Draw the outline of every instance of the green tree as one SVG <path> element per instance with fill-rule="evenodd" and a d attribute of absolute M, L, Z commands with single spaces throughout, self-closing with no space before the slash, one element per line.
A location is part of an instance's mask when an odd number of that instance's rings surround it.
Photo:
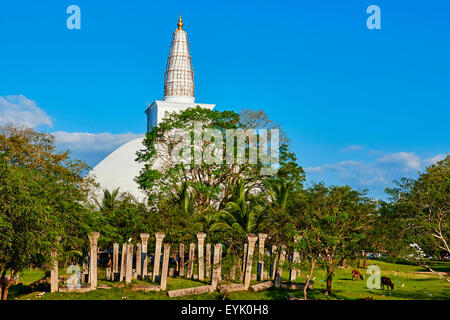
<path fill-rule="evenodd" d="M 306 247 L 311 246 L 316 250 L 319 244 L 320 252 L 321 262 L 327 270 L 327 292 L 329 295 L 332 291 L 332 281 L 335 270 L 339 267 L 344 259 L 354 257 L 360 253 L 362 241 L 367 227 L 371 222 L 371 217 L 376 211 L 376 203 L 365 196 L 365 193 L 356 191 L 347 186 L 333 186 L 328 188 L 322 184 L 317 184 L 301 193 L 296 198 L 293 205 L 295 217 L 294 221 L 298 231 L 299 230 L 312 233 L 303 235 L 309 239 L 309 244 L 305 244 Z"/>
<path fill-rule="evenodd" d="M 257 120 L 250 122 L 257 117 L 261 117 L 262 113 L 254 113 L 248 112 L 242 121 L 241 115 L 231 111 L 216 111 L 197 107 L 169 114 L 157 127 L 153 127 L 144 140 L 144 149 L 139 152 L 137 160 L 144 163 L 144 168 L 136 179 L 140 186 L 149 195 L 149 202 L 154 205 L 163 198 L 168 198 L 177 193 L 176 185 L 180 186 L 184 183 L 192 196 L 193 206 L 198 212 L 210 210 L 210 208 L 223 209 L 232 197 L 230 186 L 234 186 L 239 179 L 243 181 L 246 189 L 252 192 L 264 193 L 266 189 L 264 182 L 265 177 L 261 173 L 261 168 L 268 165 L 259 162 L 255 164 L 234 162 L 228 164 L 223 156 L 223 161 L 209 163 L 205 159 L 205 153 L 219 150 L 226 153 L 227 147 L 226 141 L 219 141 L 214 138 L 202 138 L 202 129 L 217 129 L 225 139 L 228 129 L 253 130 L 264 123 Z M 182 140 L 179 133 L 183 130 L 187 130 L 190 138 L 190 149 L 193 156 L 181 163 L 173 160 L 172 153 L 180 155 L 177 148 Z M 280 150 L 280 160 L 292 164 L 292 156 L 285 145 Z M 246 139 L 244 150 L 246 160 L 253 147 Z M 233 151 L 235 157 L 238 150 L 238 144 L 234 142 Z M 200 163 L 194 160 L 197 153 L 201 156 Z"/>
<path fill-rule="evenodd" d="M 112 192 L 110 190 L 106 189 L 103 190 L 103 196 L 102 203 L 98 204 L 101 210 L 104 211 L 113 211 L 117 203 L 117 198 L 119 194 L 119 188 L 115 188 Z"/>
<path fill-rule="evenodd" d="M 397 182 L 397 187 L 385 190 L 391 197 L 393 201 L 389 203 L 383 203 L 380 218 L 380 232 L 385 242 L 385 249 L 392 254 L 401 258 L 418 264 L 450 282 L 448 278 L 437 272 L 433 268 L 433 258 L 439 257 L 443 254 L 450 255 L 449 245 L 450 225 L 450 154 L 446 158 L 426 168 L 425 172 L 421 173 L 417 179 L 408 179 L 404 178 Z M 392 232 L 395 232 L 396 242 L 391 241 Z M 381 227 L 389 223 L 390 229 Z"/>
<path fill-rule="evenodd" d="M 84 219 L 86 212 L 83 203 L 87 202 L 88 197 L 93 185 L 92 180 L 83 178 L 88 168 L 84 163 L 71 159 L 68 152 L 57 152 L 54 144 L 55 140 L 53 136 L 26 128 L 18 128 L 10 126 L 0 128 L 0 275 L 0 286 L 2 290 L 2 299 L 6 299 L 11 282 L 5 280 L 6 273 L 10 272 L 11 278 L 20 273 L 31 265 L 45 268 L 51 263 L 50 252 L 58 243 L 57 238 L 62 237 L 60 247 L 68 246 L 73 247 L 79 244 L 78 237 L 72 237 L 89 228 Z"/>

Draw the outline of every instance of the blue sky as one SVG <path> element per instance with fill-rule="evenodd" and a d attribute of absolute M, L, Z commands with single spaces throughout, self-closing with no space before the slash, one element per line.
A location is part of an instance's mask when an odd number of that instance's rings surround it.
<path fill-rule="evenodd" d="M 383 197 L 383 189 L 400 176 L 414 176 L 427 165 L 443 157 L 450 151 L 450 3 L 444 0 L 416 1 L 349 0 L 345 1 L 143 1 L 63 0 L 42 2 L 17 0 L 0 2 L 0 34 L 2 40 L 0 54 L 0 124 L 11 122 L 23 123 L 56 134 L 60 148 L 70 148 L 75 155 L 94 165 L 116 147 L 144 132 L 146 128 L 144 111 L 147 103 L 163 97 L 163 78 L 171 37 L 181 11 L 190 42 L 195 75 L 196 102 L 216 104 L 218 110 L 263 109 L 284 128 L 291 140 L 291 147 L 307 172 L 308 182 L 323 181 L 329 184 L 348 184 L 357 188 L 368 188 L 374 197 Z M 71 3 L 81 7 L 81 30 L 68 30 L 66 9 Z M 381 9 L 381 30 L 368 30 L 366 7 L 376 3 Z"/>

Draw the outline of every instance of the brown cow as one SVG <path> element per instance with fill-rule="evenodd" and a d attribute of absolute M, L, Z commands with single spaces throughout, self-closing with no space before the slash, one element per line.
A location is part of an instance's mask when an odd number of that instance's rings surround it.
<path fill-rule="evenodd" d="M 382 276 L 384 277 L 381 277 L 381 289 L 384 290 L 384 286 L 390 287 L 392 291 L 394 289 L 394 285 L 390 278 L 386 277 Z"/>
<path fill-rule="evenodd" d="M 365 278 L 360 274 L 360 272 L 356 270 L 353 270 L 352 273 L 352 280 L 355 280 L 355 278 L 358 278 L 362 280 Z"/>

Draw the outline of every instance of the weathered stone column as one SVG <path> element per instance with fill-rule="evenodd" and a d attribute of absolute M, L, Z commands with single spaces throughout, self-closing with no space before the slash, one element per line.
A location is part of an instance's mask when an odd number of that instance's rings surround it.
<path fill-rule="evenodd" d="M 206 234 L 202 232 L 197 234 L 198 244 L 198 279 L 201 281 L 205 280 L 204 279 L 204 241 L 206 237 Z"/>
<path fill-rule="evenodd" d="M 188 266 L 187 273 L 187 278 L 192 278 L 193 276 L 193 267 L 195 256 L 195 243 L 190 243 L 189 254 Z"/>
<path fill-rule="evenodd" d="M 270 268 L 270 279 L 273 280 L 275 279 L 277 262 L 278 259 L 277 258 L 278 255 L 277 250 L 278 249 L 276 245 L 272 245 L 271 251 L 272 257 L 272 262 Z"/>
<path fill-rule="evenodd" d="M 58 250 L 56 246 L 52 251 L 51 253 L 52 261 L 52 265 L 50 275 L 50 292 L 58 292 L 59 283 L 58 264 Z M 62 237 L 58 237 L 57 240 L 57 245 L 58 245 L 61 238 Z"/>
<path fill-rule="evenodd" d="M 206 245 L 206 273 L 205 277 L 211 279 L 211 245 L 212 244 L 208 243 Z"/>
<path fill-rule="evenodd" d="M 126 262 L 125 281 L 127 283 L 131 283 L 132 279 L 132 274 L 133 256 L 133 245 L 134 244 L 128 243 L 127 247 Z"/>
<path fill-rule="evenodd" d="M 242 280 L 243 282 L 245 273 L 247 257 L 248 245 L 246 242 L 244 245 L 244 250 L 242 264 L 242 270 L 240 278 L 241 282 Z"/>
<path fill-rule="evenodd" d="M 148 266 L 147 251 L 148 239 L 150 235 L 147 233 L 141 233 L 140 235 L 142 244 L 141 248 L 142 254 L 142 259 L 141 257 L 142 264 L 141 262 L 142 267 L 141 274 L 142 279 L 145 279 L 143 278 L 147 277 L 148 271 Z"/>
<path fill-rule="evenodd" d="M 142 255 L 142 244 L 140 243 L 139 242 L 136 246 L 136 278 L 140 278 L 141 277 L 142 267 L 141 263 Z"/>
<path fill-rule="evenodd" d="M 223 254 L 223 246 L 221 243 L 220 245 L 219 258 L 220 272 L 218 273 L 219 281 L 220 283 L 222 280 L 221 265 L 222 258 Z"/>
<path fill-rule="evenodd" d="M 219 280 L 219 276 L 221 273 L 220 257 L 221 251 L 221 244 L 216 244 L 214 247 L 213 267 L 211 280 L 211 284 L 212 290 L 216 290 Z"/>
<path fill-rule="evenodd" d="M 166 290 L 167 283 L 168 269 L 170 254 L 170 246 L 169 244 L 165 244 L 164 247 L 164 251 L 162 267 L 161 273 L 160 288 L 162 290 Z"/>
<path fill-rule="evenodd" d="M 118 266 L 119 260 L 119 245 L 118 243 L 114 243 L 113 246 L 113 260 L 112 279 L 114 282 L 116 278 L 116 274 L 119 272 L 119 264 Z"/>
<path fill-rule="evenodd" d="M 251 276 L 252 268 L 252 261 L 254 250 L 255 245 L 258 238 L 257 236 L 253 234 L 249 234 L 248 236 L 247 234 L 248 244 L 248 249 L 247 254 L 245 271 L 244 280 L 244 286 L 246 290 L 250 287 Z"/>
<path fill-rule="evenodd" d="M 289 281 L 291 282 L 295 282 L 297 275 L 297 269 L 294 267 L 293 266 L 290 270 Z M 295 250 L 294 251 L 292 255 L 292 262 L 294 263 L 298 263 L 299 261 L 299 252 Z"/>
<path fill-rule="evenodd" d="M 97 287 L 97 249 L 98 239 L 101 233 L 97 232 L 92 232 L 89 234 L 90 246 L 90 266 L 89 271 L 90 283 L 90 287 L 94 289 Z"/>
<path fill-rule="evenodd" d="M 185 251 L 184 244 L 182 243 L 180 244 L 179 245 L 179 275 L 180 277 L 184 277 L 184 249 Z"/>
<path fill-rule="evenodd" d="M 259 257 L 257 269 L 258 279 L 259 281 L 263 281 L 264 279 L 264 260 L 265 252 L 264 247 L 265 239 L 267 238 L 267 234 L 261 233 L 260 234 L 259 232 L 258 237 Z"/>
<path fill-rule="evenodd" d="M 123 243 L 122 248 L 121 259 L 120 272 L 119 281 L 123 281 L 125 276 L 126 268 L 126 264 L 127 260 L 126 255 L 127 257 L 127 244 L 125 243 Z"/>
<path fill-rule="evenodd" d="M 165 234 L 163 233 L 155 233 L 156 242 L 155 251 L 154 261 L 153 276 L 153 282 L 155 282 L 157 274 L 158 275 L 159 275 L 160 263 L 161 252 L 161 248 L 162 242 L 165 236 Z"/>
<path fill-rule="evenodd" d="M 275 287 L 279 287 L 281 282 L 282 275 L 283 269 L 283 265 L 285 261 L 286 255 L 286 248 L 285 246 L 281 246 L 281 250 L 282 249 L 280 253 L 279 263 L 277 269 L 275 280 Z"/>

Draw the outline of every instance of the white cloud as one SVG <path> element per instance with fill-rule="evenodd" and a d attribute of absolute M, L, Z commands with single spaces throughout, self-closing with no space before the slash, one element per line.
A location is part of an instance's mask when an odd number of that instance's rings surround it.
<path fill-rule="evenodd" d="M 70 150 L 73 158 L 81 159 L 89 165 L 93 167 L 118 147 L 134 139 L 145 136 L 142 134 L 128 133 L 118 134 L 114 134 L 106 132 L 102 133 L 72 132 L 58 131 L 52 133 L 56 139 L 56 144 L 59 150 Z"/>
<path fill-rule="evenodd" d="M 355 188 L 369 188 L 373 194 L 379 197 L 383 197 L 385 188 L 391 186 L 392 180 L 398 180 L 403 177 L 417 177 L 417 173 L 432 163 L 444 159 L 447 154 L 438 154 L 433 157 L 422 159 L 414 153 L 410 152 L 399 152 L 386 154 L 371 162 L 350 160 L 344 161 L 337 163 L 305 168 L 308 180 L 316 182 L 324 181 L 328 184 L 350 185 Z"/>
<path fill-rule="evenodd" d="M 9 96 L 0 97 L 0 125 L 5 125 L 11 123 L 17 125 L 23 125 L 28 127 L 35 128 L 41 125 L 46 125 L 52 127 L 52 123 L 51 119 L 42 109 L 38 107 L 35 101 L 29 99 L 22 95 L 11 95 Z"/>
<path fill-rule="evenodd" d="M 429 158 L 428 158 L 424 160 L 424 164 L 427 166 L 431 165 L 437 162 L 445 159 L 448 154 L 441 153 Z"/>
<path fill-rule="evenodd" d="M 131 132 L 120 134 L 112 134 L 107 132 L 99 133 L 75 132 L 58 131 L 51 134 L 56 138 L 58 147 L 68 149 L 72 151 L 108 151 L 110 152 L 117 147 L 129 141 L 143 136 L 143 134 L 136 134 Z"/>
<path fill-rule="evenodd" d="M 364 149 L 365 147 L 361 145 L 350 145 L 345 148 L 341 149 L 341 152 L 349 152 L 360 151 Z"/>
<path fill-rule="evenodd" d="M 421 161 L 419 157 L 415 154 L 411 152 L 410 153 L 404 152 L 400 152 L 398 153 L 394 153 L 388 154 L 376 160 L 380 164 L 386 166 L 398 168 L 402 169 L 403 171 L 407 171 L 412 169 L 415 170 L 420 170 Z"/>
<path fill-rule="evenodd" d="M 314 181 L 324 180 L 325 182 L 329 183 L 328 178 L 331 177 L 332 183 L 356 185 L 366 187 L 385 183 L 385 180 L 380 169 L 372 163 L 368 163 L 361 161 L 348 160 L 333 164 L 326 164 L 321 166 L 304 168 L 305 170 Z"/>

